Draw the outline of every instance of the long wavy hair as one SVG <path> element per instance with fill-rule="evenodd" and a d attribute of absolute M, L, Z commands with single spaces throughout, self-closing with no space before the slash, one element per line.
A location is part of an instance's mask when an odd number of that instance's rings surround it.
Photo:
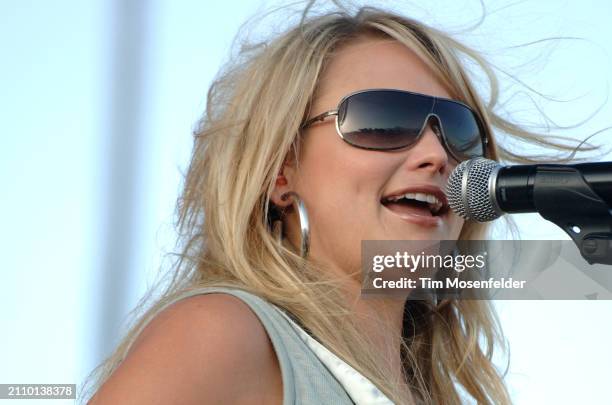
<path fill-rule="evenodd" d="M 499 90 L 498 80 L 491 66 L 479 53 L 442 32 L 412 19 L 374 8 L 361 8 L 355 13 L 343 8 L 312 15 L 312 0 L 296 26 L 264 42 L 243 45 L 236 58 L 223 68 L 209 89 L 206 110 L 195 134 L 193 152 L 177 207 L 180 253 L 162 293 L 145 309 L 150 294 L 139 303 L 142 311 L 114 353 L 95 370 L 95 388 L 100 387 L 124 359 L 139 330 L 167 303 L 184 291 L 205 286 L 228 286 L 249 291 L 288 311 L 324 345 L 372 381 L 395 402 L 400 402 L 401 395 L 387 368 L 376 357 L 355 323 L 345 297 L 329 274 L 310 261 L 304 261 L 289 243 L 279 244 L 271 231 L 270 218 L 276 213 L 269 200 L 276 178 L 288 153 L 299 155 L 300 127 L 306 118 L 322 72 L 338 48 L 363 35 L 372 35 L 396 40 L 417 54 L 455 98 L 473 107 L 492 135 L 496 129 L 522 141 L 560 151 L 576 151 L 576 146 L 526 130 L 495 113 Z M 493 349 L 504 340 L 490 302 L 474 300 L 445 300 L 435 305 L 413 300 L 406 303 L 402 358 L 406 379 L 418 403 L 459 404 L 466 395 L 481 404 L 507 404 L 511 402 L 501 374 L 492 362 Z M 486 105 L 477 94 L 461 59 L 468 58 L 483 70 L 488 80 L 490 92 Z M 488 154 L 491 159 L 519 162 L 530 162 L 492 140 Z M 466 221 L 459 239 L 487 239 L 488 225 Z M 582 143 L 579 148 L 590 149 Z"/>

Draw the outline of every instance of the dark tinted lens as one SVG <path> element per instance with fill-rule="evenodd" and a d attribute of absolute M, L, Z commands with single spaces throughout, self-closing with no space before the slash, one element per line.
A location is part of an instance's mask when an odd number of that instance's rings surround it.
<path fill-rule="evenodd" d="M 481 133 L 475 116 L 473 112 L 461 104 L 450 101 L 442 100 L 438 100 L 434 108 L 434 112 L 440 117 L 443 131 L 447 142 L 452 151 L 458 159 L 465 160 L 470 158 L 484 156 L 484 146 L 482 142 Z"/>
<path fill-rule="evenodd" d="M 408 146 L 414 143 L 422 127 L 425 118 L 431 110 L 433 99 L 429 97 L 394 91 L 377 90 L 354 94 L 347 98 L 340 107 L 338 122 L 339 128 L 345 140 L 353 145 L 364 148 L 381 150 L 386 149 L 396 149 Z"/>

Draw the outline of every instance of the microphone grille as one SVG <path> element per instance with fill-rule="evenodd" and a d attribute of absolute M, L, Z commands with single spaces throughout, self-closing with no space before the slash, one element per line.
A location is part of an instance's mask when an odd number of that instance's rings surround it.
<path fill-rule="evenodd" d="M 483 158 L 474 158 L 460 163 L 454 170 L 449 177 L 446 188 L 446 192 L 449 205 L 453 211 L 463 218 L 483 222 L 491 221 L 498 218 L 501 214 L 496 202 L 494 194 L 490 191 L 497 172 L 501 166 L 495 161 Z"/>

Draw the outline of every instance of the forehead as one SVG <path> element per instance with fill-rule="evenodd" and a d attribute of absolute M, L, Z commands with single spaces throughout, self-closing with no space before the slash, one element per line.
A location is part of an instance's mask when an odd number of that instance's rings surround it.
<path fill-rule="evenodd" d="M 344 45 L 334 52 L 320 79 L 319 88 L 314 101 L 314 108 L 325 109 L 337 105 L 341 98 L 350 93 L 360 90 L 374 88 L 389 88 L 405 90 L 442 97 L 450 98 L 449 92 L 442 86 L 433 73 L 421 59 L 411 50 L 396 40 L 383 38 L 361 37 Z"/>

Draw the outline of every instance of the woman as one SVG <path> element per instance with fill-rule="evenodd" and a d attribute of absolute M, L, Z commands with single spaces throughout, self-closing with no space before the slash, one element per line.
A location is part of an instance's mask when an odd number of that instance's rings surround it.
<path fill-rule="evenodd" d="M 210 90 L 206 112 L 196 138 L 179 210 L 184 249 L 169 288 L 138 322 L 114 354 L 101 367 L 92 404 L 207 403 L 419 403 L 458 404 L 465 395 L 483 404 L 510 403 L 508 393 L 490 358 L 499 335 L 494 315 L 487 301 L 446 300 L 436 304 L 392 298 L 361 299 L 359 274 L 362 239 L 485 239 L 486 225 L 464 221 L 447 209 L 441 189 L 457 162 L 475 156 L 512 157 L 494 142 L 493 125 L 524 139 L 564 148 L 518 128 L 493 113 L 498 85 L 486 62 L 473 51 L 440 32 L 418 22 L 368 7 L 353 15 L 341 11 L 307 18 L 308 7 L 299 26 L 258 47 L 244 49 L 239 60 L 219 77 Z M 487 106 L 480 99 L 458 58 L 460 51 L 481 65 L 491 81 L 491 99 Z M 436 197 L 426 204 L 394 202 L 393 197 L 410 192 Z"/>

